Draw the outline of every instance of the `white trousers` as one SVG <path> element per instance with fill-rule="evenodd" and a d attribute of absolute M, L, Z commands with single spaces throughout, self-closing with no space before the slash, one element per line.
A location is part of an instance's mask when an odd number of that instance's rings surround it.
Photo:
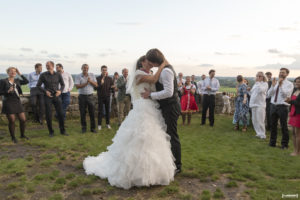
<path fill-rule="evenodd" d="M 253 107 L 252 110 L 252 120 L 253 126 L 256 132 L 256 136 L 260 137 L 261 138 L 266 138 L 265 131 L 265 118 L 266 112 L 264 107 Z"/>
<path fill-rule="evenodd" d="M 226 113 L 230 114 L 231 112 L 231 108 L 230 104 L 224 104 L 222 111 L 223 114 Z"/>

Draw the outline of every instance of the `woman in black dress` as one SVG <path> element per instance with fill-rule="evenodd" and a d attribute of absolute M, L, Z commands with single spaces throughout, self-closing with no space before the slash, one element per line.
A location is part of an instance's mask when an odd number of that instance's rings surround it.
<path fill-rule="evenodd" d="M 22 91 L 21 86 L 22 85 L 28 84 L 28 81 L 26 77 L 22 75 L 21 74 L 17 68 L 13 67 L 9 67 L 7 70 L 7 73 L 9 77 L 5 79 L 2 79 L 0 85 L 0 95 L 3 95 L 3 100 L 2 113 L 6 115 L 9 122 L 9 126 L 8 124 L 10 134 L 13 142 L 17 144 L 17 140 L 15 136 L 15 124 L 16 116 L 18 116 L 20 124 L 21 139 L 22 138 L 28 139 L 25 135 L 25 125 L 26 119 L 23 106 L 22 105 L 20 99 L 20 95 L 22 95 Z M 22 79 L 16 78 L 15 79 L 17 73 Z"/>

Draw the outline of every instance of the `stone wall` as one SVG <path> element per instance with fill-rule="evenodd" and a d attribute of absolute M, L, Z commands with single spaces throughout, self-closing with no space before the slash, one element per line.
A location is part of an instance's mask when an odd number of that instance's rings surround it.
<path fill-rule="evenodd" d="M 78 98 L 78 93 L 71 93 L 71 102 L 67 110 L 67 118 L 79 117 L 80 115 L 79 111 Z M 21 99 L 23 105 L 26 113 L 29 118 L 32 116 L 32 111 L 29 100 L 29 94 L 24 94 L 24 95 Z M 215 113 L 217 114 L 221 113 L 223 106 L 223 102 L 222 95 L 221 93 L 217 93 L 216 98 L 216 106 Z M 113 99 L 112 104 L 111 117 L 113 118 L 117 116 L 117 108 L 116 103 Z M 94 94 L 94 99 L 96 107 L 96 115 L 97 117 L 98 109 L 98 105 L 97 96 L 98 95 Z M 234 112 L 234 98 L 232 97 L 230 101 L 231 101 L 231 104 L 232 112 Z M 0 109 L 2 109 L 2 103 L 0 99 Z M 200 104 L 199 106 L 200 112 L 202 107 Z M 1 116 L 4 117 L 4 115 Z"/>

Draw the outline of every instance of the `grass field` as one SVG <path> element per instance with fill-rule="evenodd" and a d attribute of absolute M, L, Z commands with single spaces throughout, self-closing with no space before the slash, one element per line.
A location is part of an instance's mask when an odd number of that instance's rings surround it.
<path fill-rule="evenodd" d="M 94 176 L 85 176 L 82 166 L 82 161 L 88 155 L 96 155 L 106 149 L 107 145 L 111 144 L 111 140 L 117 129 L 116 123 L 112 125 L 112 130 L 103 129 L 99 134 L 88 133 L 83 135 L 80 131 L 79 120 L 68 120 L 66 125 L 69 137 L 59 135 L 56 122 L 56 135 L 52 138 L 48 138 L 46 126 L 36 125 L 28 122 L 27 136 L 32 138 L 28 141 L 21 141 L 15 145 L 10 141 L 6 125 L 2 123 L 0 129 L 0 199 L 50 199 L 54 200 L 65 199 L 75 200 L 80 199 L 173 199 L 189 200 L 194 199 L 206 200 L 211 199 L 281 199 L 281 194 L 300 194 L 300 157 L 290 157 L 289 154 L 293 149 L 284 150 L 268 147 L 268 140 L 261 140 L 253 137 L 254 133 L 251 127 L 247 133 L 234 131 L 231 122 L 233 117 L 217 115 L 215 127 L 200 126 L 200 115 L 194 115 L 191 126 L 179 126 L 179 131 L 182 147 L 183 172 L 175 177 L 175 181 L 168 186 L 158 186 L 139 188 L 133 188 L 129 190 L 124 190 L 109 186 L 107 181 Z"/>
<path fill-rule="evenodd" d="M 219 90 L 219 92 L 225 92 L 236 93 L 236 88 L 227 87 L 225 86 L 221 86 Z"/>

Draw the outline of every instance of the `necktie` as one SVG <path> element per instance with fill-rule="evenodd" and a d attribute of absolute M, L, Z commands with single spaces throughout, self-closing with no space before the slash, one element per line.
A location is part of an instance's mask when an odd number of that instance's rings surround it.
<path fill-rule="evenodd" d="M 275 97 L 274 103 L 275 102 L 276 104 L 277 100 L 279 91 L 279 84 L 276 90 Z"/>
<path fill-rule="evenodd" d="M 209 79 L 209 85 L 211 89 L 212 86 L 212 79 Z M 211 91 L 210 89 L 208 93 L 209 93 L 210 95 Z"/>

